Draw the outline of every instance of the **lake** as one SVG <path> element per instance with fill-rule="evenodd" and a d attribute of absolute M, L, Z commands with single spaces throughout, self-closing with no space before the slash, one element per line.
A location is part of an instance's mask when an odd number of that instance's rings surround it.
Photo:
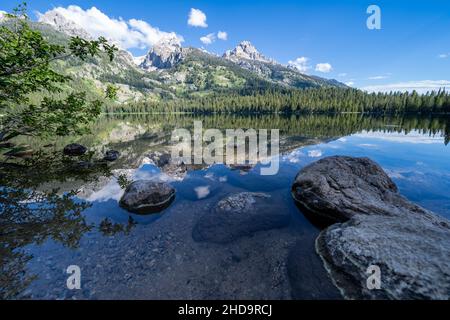
<path fill-rule="evenodd" d="M 401 193 L 410 200 L 450 220 L 450 131 L 450 118 L 444 116 L 422 117 L 378 117 L 355 114 L 285 116 L 277 115 L 241 116 L 224 115 L 140 114 L 103 116 L 86 136 L 60 138 L 55 143 L 32 138 L 24 141 L 36 149 L 43 149 L 49 154 L 59 154 L 65 145 L 76 142 L 88 147 L 90 159 L 100 159 L 105 152 L 112 149 L 120 152 L 120 159 L 101 169 L 74 169 L 67 175 L 55 170 L 61 164 L 50 163 L 35 167 L 15 188 L 5 185 L 1 191 L 8 201 L 0 215 L 2 228 L 0 236 L 1 263 L 0 298 L 60 299 L 341 299 L 340 293 L 334 287 L 313 247 L 321 226 L 307 219 L 293 201 L 290 193 L 293 180 L 301 168 L 324 157 L 335 155 L 368 157 L 379 163 L 398 186 Z M 202 121 L 204 129 L 280 129 L 280 170 L 273 176 L 260 176 L 259 166 L 230 167 L 222 164 L 189 166 L 185 173 L 163 172 L 148 159 L 151 154 L 169 150 L 172 131 L 176 128 L 193 129 L 194 121 Z M 243 192 L 265 193 L 271 200 L 267 210 L 286 213 L 288 218 L 283 226 L 267 226 L 256 231 L 248 229 L 228 230 L 228 224 L 214 225 L 213 232 L 229 232 L 235 236 L 224 243 L 201 241 L 197 235 L 199 222 L 210 214 L 221 199 Z M 176 200 L 160 214 L 134 215 L 119 207 L 118 202 L 124 191 L 120 180 L 124 177 L 130 180 L 158 178 L 168 182 L 176 189 Z M 77 265 L 81 272 L 81 290 L 67 289 L 67 267 Z"/>

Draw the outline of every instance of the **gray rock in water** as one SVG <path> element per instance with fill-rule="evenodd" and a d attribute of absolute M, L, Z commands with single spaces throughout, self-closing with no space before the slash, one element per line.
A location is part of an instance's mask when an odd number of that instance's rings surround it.
<path fill-rule="evenodd" d="M 138 180 L 129 185 L 126 190 L 119 203 L 121 207 L 133 213 L 140 214 L 144 214 L 157 213 L 168 207 L 171 204 L 175 197 L 175 189 L 167 183 L 148 180 Z"/>
<path fill-rule="evenodd" d="M 184 163 L 172 161 L 171 154 L 169 153 L 164 153 L 156 151 L 149 154 L 148 157 L 152 163 L 156 166 L 161 169 L 161 172 L 165 173 L 170 177 L 176 180 L 182 180 L 186 177 L 188 170 L 187 166 Z"/>
<path fill-rule="evenodd" d="M 63 151 L 65 155 L 70 156 L 79 156 L 83 155 L 87 152 L 87 148 L 79 144 L 73 143 L 75 144 L 70 144 L 65 147 Z"/>
<path fill-rule="evenodd" d="M 120 156 L 120 152 L 119 152 L 115 150 L 110 150 L 105 153 L 105 157 L 102 159 L 109 162 L 113 162 L 117 160 Z"/>
<path fill-rule="evenodd" d="M 296 178 L 292 191 L 294 199 L 313 217 L 325 217 L 331 221 L 343 222 L 334 225 L 321 232 L 316 242 L 316 249 L 337 286 L 346 298 L 393 299 L 450 299 L 450 227 L 448 221 L 410 202 L 399 194 L 396 185 L 379 166 L 368 158 L 329 157 L 321 160 L 303 169 Z M 381 290 L 369 290 L 367 284 L 369 276 L 367 269 L 372 266 L 378 266 L 381 271 Z"/>
<path fill-rule="evenodd" d="M 345 297 L 356 299 L 362 298 L 379 299 L 450 299 L 450 229 L 440 224 L 440 219 L 430 220 L 426 218 L 404 216 L 392 217 L 378 216 L 353 217 L 349 222 L 335 225 L 322 232 L 317 240 L 316 247 L 318 252 L 323 258 L 325 264 L 336 284 L 341 290 Z M 367 269 L 371 266 L 379 266 L 381 273 L 381 290 L 369 290 L 367 284 L 369 274 Z"/>
<path fill-rule="evenodd" d="M 171 154 L 169 153 L 164 153 L 156 151 L 149 154 L 148 157 L 154 164 L 156 166 L 160 168 L 161 168 L 170 164 L 171 162 Z"/>
<path fill-rule="evenodd" d="M 208 213 L 199 219 L 193 230 L 193 239 L 198 242 L 228 243 L 242 237 L 254 234 L 255 232 L 285 227 L 289 224 L 290 216 L 287 210 L 281 210 L 275 207 L 275 202 L 270 195 L 263 193 L 253 193 L 245 192 L 232 195 L 222 200 Z"/>
<path fill-rule="evenodd" d="M 357 158 L 336 156 L 320 160 L 304 168 L 296 177 L 292 190 L 293 197 L 305 209 L 320 218 L 326 218 L 331 221 L 344 222 L 356 215 L 382 215 L 391 216 L 397 214 L 414 212 L 421 215 L 425 210 L 410 202 L 399 194 L 395 184 L 378 164 L 367 158 Z"/>

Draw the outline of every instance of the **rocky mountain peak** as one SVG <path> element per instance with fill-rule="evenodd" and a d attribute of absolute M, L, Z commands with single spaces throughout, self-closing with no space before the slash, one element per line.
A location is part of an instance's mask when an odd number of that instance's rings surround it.
<path fill-rule="evenodd" d="M 179 39 L 174 35 L 172 36 L 164 37 L 157 43 L 152 47 L 141 64 L 140 67 L 146 70 L 163 69 L 171 68 L 183 59 L 185 55 Z"/>
<path fill-rule="evenodd" d="M 92 39 L 91 35 L 79 25 L 73 21 L 68 19 L 57 11 L 55 10 L 51 10 L 44 14 L 39 16 L 39 22 L 47 24 L 51 26 L 56 30 L 65 34 L 69 36 L 77 36 L 86 39 Z"/>
<path fill-rule="evenodd" d="M 269 63 L 273 63 L 273 60 L 267 58 L 259 52 L 253 44 L 249 41 L 243 41 L 237 45 L 233 50 L 229 50 L 222 56 L 225 58 L 234 61 L 243 59 L 250 60 L 265 62 Z"/>

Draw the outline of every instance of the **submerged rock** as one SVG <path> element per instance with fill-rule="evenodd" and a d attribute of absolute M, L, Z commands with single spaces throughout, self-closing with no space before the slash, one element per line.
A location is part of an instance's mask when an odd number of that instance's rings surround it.
<path fill-rule="evenodd" d="M 110 150 L 105 153 L 105 157 L 102 159 L 109 162 L 113 162 L 117 160 L 120 156 L 120 152 L 119 152 L 115 150 Z"/>
<path fill-rule="evenodd" d="M 77 144 L 73 143 L 75 144 L 70 144 L 65 147 L 63 151 L 65 155 L 70 156 L 79 156 L 83 155 L 87 152 L 87 148 L 79 144 Z"/>
<path fill-rule="evenodd" d="M 244 236 L 249 236 L 258 231 L 268 230 L 286 227 L 290 220 L 290 216 L 287 210 L 281 210 L 275 207 L 276 201 L 274 201 L 270 195 L 263 193 L 256 193 L 244 192 L 229 196 L 218 202 L 216 206 L 208 213 L 199 219 L 193 230 L 193 239 L 198 242 L 227 243 Z"/>
<path fill-rule="evenodd" d="M 140 214 L 158 213 L 169 206 L 175 198 L 175 189 L 170 185 L 164 182 L 160 182 L 149 180 L 139 180 L 130 184 L 127 188 L 119 203 L 121 207 L 133 213 Z"/>
<path fill-rule="evenodd" d="M 395 299 L 450 299 L 450 222 L 410 202 L 399 194 L 396 186 L 379 165 L 367 158 L 329 157 L 304 168 L 296 178 L 292 190 L 293 197 L 311 218 L 324 218 L 329 221 L 340 222 L 322 231 L 316 242 L 316 249 L 337 286 L 346 298 Z M 370 290 L 367 282 L 370 275 L 368 268 L 377 265 L 381 272 L 381 288 Z"/>

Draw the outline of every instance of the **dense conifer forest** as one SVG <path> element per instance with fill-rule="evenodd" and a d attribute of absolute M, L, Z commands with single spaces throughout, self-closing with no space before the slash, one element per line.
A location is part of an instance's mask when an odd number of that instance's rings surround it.
<path fill-rule="evenodd" d="M 450 95 L 446 90 L 433 91 L 423 95 L 415 91 L 408 93 L 397 92 L 383 93 L 369 93 L 359 90 L 328 87 L 319 88 L 292 90 L 294 89 L 285 90 L 275 89 L 251 91 L 218 92 L 203 96 L 192 95 L 174 99 L 167 99 L 154 103 L 137 103 L 120 106 L 109 106 L 106 111 L 111 112 L 194 112 L 217 113 L 329 113 L 350 112 L 391 114 L 418 113 L 450 113 Z"/>

